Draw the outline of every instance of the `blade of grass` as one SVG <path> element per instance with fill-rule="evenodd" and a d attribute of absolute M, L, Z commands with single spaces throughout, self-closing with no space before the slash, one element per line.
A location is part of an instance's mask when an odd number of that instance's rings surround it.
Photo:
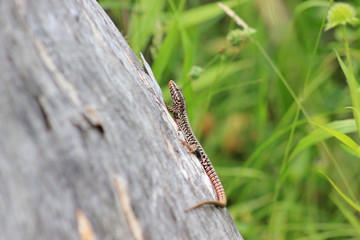
<path fill-rule="evenodd" d="M 360 135 L 360 114 L 359 116 L 360 110 L 360 98 L 359 85 L 356 80 L 353 71 L 350 70 L 345 64 L 340 57 L 336 51 L 335 51 L 337 58 L 342 70 L 344 73 L 349 87 L 353 108 L 353 113 L 357 128 L 359 137 Z"/>
<path fill-rule="evenodd" d="M 181 21 L 185 28 L 186 27 L 190 27 L 195 26 L 216 17 L 224 14 L 223 10 L 219 7 L 217 6 L 216 2 L 200 6 L 189 10 L 183 13 L 180 17 L 179 21 Z M 231 1 L 227 1 L 221 2 L 224 4 L 230 7 L 238 6 L 245 3 L 249 1 L 250 0 L 233 0 Z"/>
<path fill-rule="evenodd" d="M 151 1 L 145 0 L 137 0 L 136 11 L 133 12 L 129 28 L 129 41 L 133 51 L 137 54 L 144 49 L 144 48 L 149 41 L 154 29 L 155 23 L 161 14 L 166 2 L 165 0 L 155 0 Z"/>
<path fill-rule="evenodd" d="M 343 193 L 337 185 L 330 179 L 325 172 L 321 171 L 319 171 L 329 182 L 338 194 L 353 208 L 357 211 L 360 212 L 360 206 L 358 205 L 352 200 L 344 193 Z"/>
<path fill-rule="evenodd" d="M 168 26 L 168 30 L 166 34 L 166 36 L 160 48 L 157 56 L 152 65 L 152 69 L 155 76 L 158 81 L 163 82 L 167 82 L 167 80 L 162 77 L 163 74 L 170 60 L 175 53 L 174 49 L 179 46 L 179 33 L 176 20 L 173 20 Z"/>
<path fill-rule="evenodd" d="M 315 144 L 319 143 L 332 136 L 331 133 L 328 132 L 321 128 L 318 128 L 300 140 L 292 152 L 290 158 L 291 159 L 295 157 L 303 150 Z M 325 125 L 326 127 L 342 133 L 344 134 L 349 133 L 355 132 L 356 130 L 356 125 L 354 120 L 352 119 L 349 119 L 345 120 L 335 121 Z"/>
<path fill-rule="evenodd" d="M 348 209 L 350 208 L 346 206 L 345 205 L 340 199 L 341 198 L 333 195 L 335 194 L 331 194 L 331 199 L 336 205 L 339 209 L 340 211 L 359 234 L 360 234 L 360 221 L 358 217 L 354 214 L 352 210 Z"/>
<path fill-rule="evenodd" d="M 336 138 L 341 142 L 347 146 L 355 152 L 357 156 L 360 156 L 360 146 L 348 136 L 341 132 L 328 128 L 325 126 L 324 125 L 313 122 L 313 124 L 321 128 Z"/>

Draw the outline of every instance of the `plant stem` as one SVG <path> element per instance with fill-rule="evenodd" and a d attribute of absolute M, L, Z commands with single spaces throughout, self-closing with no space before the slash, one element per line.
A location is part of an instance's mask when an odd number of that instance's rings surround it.
<path fill-rule="evenodd" d="M 342 30 L 344 41 L 345 50 L 345 54 L 347 61 L 347 62 L 350 72 L 353 72 L 353 69 L 351 61 L 351 57 L 350 52 L 348 39 L 347 35 L 346 26 L 344 25 L 342 26 Z"/>

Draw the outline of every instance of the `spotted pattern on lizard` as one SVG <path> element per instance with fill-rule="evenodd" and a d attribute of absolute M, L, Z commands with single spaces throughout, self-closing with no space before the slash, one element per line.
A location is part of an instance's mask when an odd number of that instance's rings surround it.
<path fill-rule="evenodd" d="M 174 81 L 170 80 L 168 85 L 170 90 L 173 106 L 166 105 L 169 112 L 171 112 L 177 125 L 182 132 L 185 138 L 185 142 L 182 143 L 188 148 L 190 152 L 196 155 L 215 189 L 218 199 L 219 200 L 213 200 L 205 201 L 201 202 L 190 208 L 185 211 L 188 211 L 194 209 L 206 204 L 213 204 L 217 206 L 222 208 L 226 206 L 227 200 L 224 189 L 220 180 L 216 172 L 204 150 L 200 143 L 193 132 L 187 115 L 187 109 L 185 99 L 181 90 L 175 83 Z"/>

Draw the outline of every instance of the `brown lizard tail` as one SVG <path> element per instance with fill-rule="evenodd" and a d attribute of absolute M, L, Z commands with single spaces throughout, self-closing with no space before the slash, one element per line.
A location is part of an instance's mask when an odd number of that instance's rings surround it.
<path fill-rule="evenodd" d="M 226 207 L 227 203 L 227 200 L 224 189 L 220 180 L 214 168 L 210 165 L 205 169 L 206 173 L 210 179 L 215 189 L 218 199 L 218 201 L 205 201 L 201 202 L 190 208 L 184 211 L 186 212 L 207 204 L 212 204 L 222 208 Z"/>
<path fill-rule="evenodd" d="M 190 208 L 185 210 L 185 212 L 187 212 L 191 210 L 195 209 L 201 206 L 208 204 L 212 204 L 219 207 L 223 208 L 226 207 L 227 201 L 226 203 L 226 198 L 224 202 L 220 201 L 205 201 L 201 202 Z"/>

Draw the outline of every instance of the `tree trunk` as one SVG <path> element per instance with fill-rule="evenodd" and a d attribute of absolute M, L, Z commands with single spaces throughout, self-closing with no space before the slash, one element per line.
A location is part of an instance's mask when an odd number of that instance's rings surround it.
<path fill-rule="evenodd" d="M 40 0 L 34 1 L 15 0 L 0 2 L 0 223 L 0 239 L 18 240 L 29 239 L 84 239 L 242 239 L 226 209 L 207 206 L 185 213 L 184 210 L 201 201 L 216 198 L 213 187 L 195 156 L 190 154 L 180 141 L 175 124 L 164 105 L 160 89 L 146 63 L 145 72 L 124 39 L 106 14 L 94 0 L 61 1 L 57 0 Z"/>

